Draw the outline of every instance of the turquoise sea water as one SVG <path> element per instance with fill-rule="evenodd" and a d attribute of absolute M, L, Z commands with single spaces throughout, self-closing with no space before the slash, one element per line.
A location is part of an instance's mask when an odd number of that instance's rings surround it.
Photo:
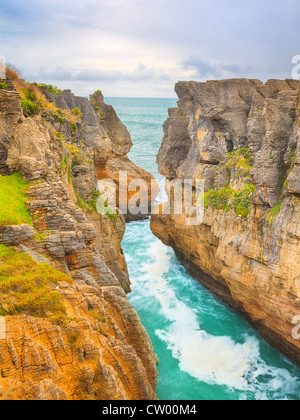
<path fill-rule="evenodd" d="M 162 400 L 223 400 L 300 399 L 300 371 L 266 343 L 260 337 L 243 319 L 204 288 L 201 284 L 186 273 L 184 268 L 177 260 L 172 249 L 163 245 L 150 231 L 149 221 L 128 223 L 123 245 L 132 283 L 132 292 L 129 296 L 149 334 L 159 359 L 158 397 Z M 105 101 L 114 106 L 119 116 L 131 133 L 134 145 L 129 157 L 137 164 L 151 172 L 163 184 L 163 179 L 158 173 L 155 157 L 160 146 L 163 134 L 162 125 L 167 117 L 167 109 L 176 106 L 176 101 L 171 99 L 120 99 L 112 98 Z"/>

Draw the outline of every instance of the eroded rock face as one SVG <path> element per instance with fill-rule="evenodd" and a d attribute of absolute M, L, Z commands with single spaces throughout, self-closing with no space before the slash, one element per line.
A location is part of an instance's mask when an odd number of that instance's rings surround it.
<path fill-rule="evenodd" d="M 67 122 L 59 125 L 48 115 L 25 118 L 22 113 L 20 97 L 16 91 L 0 91 L 0 173 L 5 176 L 19 170 L 29 184 L 27 205 L 32 219 L 32 226 L 0 226 L 0 241 L 18 251 L 27 253 L 38 263 L 48 262 L 56 269 L 70 275 L 74 283 L 60 283 L 55 289 L 62 297 L 68 316 L 67 325 L 55 325 L 46 319 L 33 317 L 25 314 L 0 317 L 0 399 L 38 399 L 42 400 L 81 399 L 156 399 L 157 360 L 147 333 L 126 295 L 130 290 L 130 282 L 121 244 L 125 229 L 125 222 L 122 216 L 114 218 L 99 215 L 94 208 L 97 180 L 96 171 L 88 149 L 80 144 L 68 131 Z M 80 106 L 68 92 L 64 98 L 69 107 Z M 83 133 L 95 128 L 92 109 L 89 125 L 84 125 Z M 56 133 L 65 129 L 64 142 Z M 87 100 L 86 108 L 90 110 Z"/>
<path fill-rule="evenodd" d="M 295 362 L 300 365 L 300 341 L 293 338 L 294 318 L 300 315 L 300 276 L 300 232 L 298 227 L 300 214 L 299 175 L 299 82 L 292 80 L 271 80 L 264 84 L 256 80 L 239 79 L 222 81 L 178 83 L 175 88 L 179 98 L 178 109 L 170 111 L 170 117 L 164 125 L 165 134 L 158 158 L 160 172 L 169 179 L 203 179 L 205 188 L 205 212 L 203 225 L 195 226 L 186 226 L 187 216 L 168 215 L 160 214 L 152 216 L 151 224 L 152 232 L 166 244 L 172 246 L 193 272 L 207 287 L 232 306 L 242 312 L 262 334 L 265 338 Z"/>
<path fill-rule="evenodd" d="M 115 184 L 117 188 L 117 199 L 116 203 L 119 207 L 119 172 L 126 172 L 128 181 L 127 186 L 134 180 L 139 179 L 145 182 L 147 185 L 146 199 L 148 200 L 148 210 L 147 214 L 141 214 L 133 215 L 128 213 L 124 215 L 126 222 L 148 218 L 151 211 L 151 204 L 155 199 L 160 191 L 157 183 L 152 175 L 129 160 L 127 156 L 132 146 L 131 136 L 124 124 L 121 122 L 112 106 L 105 104 L 102 93 L 99 91 L 93 94 L 89 100 L 85 98 L 77 97 L 70 91 L 66 90 L 59 94 L 50 94 L 45 90 L 47 97 L 63 110 L 69 109 L 70 110 L 79 109 L 82 114 L 81 122 L 77 124 L 77 130 L 73 135 L 74 141 L 83 141 L 93 159 L 95 166 L 98 180 L 112 180 Z M 127 201 L 129 201 L 136 191 L 128 192 Z M 67 123 L 63 130 L 64 134 L 69 132 L 69 127 Z M 153 193 L 151 194 L 151 183 Z"/>

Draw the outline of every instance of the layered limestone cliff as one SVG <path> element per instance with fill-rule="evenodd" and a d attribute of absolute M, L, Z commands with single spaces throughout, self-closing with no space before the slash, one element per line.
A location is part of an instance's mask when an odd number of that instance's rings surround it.
<path fill-rule="evenodd" d="M 127 129 L 118 117 L 113 107 L 109 105 L 105 104 L 103 95 L 101 91 L 97 91 L 88 99 L 75 96 L 71 91 L 67 90 L 60 93 L 49 93 L 46 88 L 44 91 L 46 97 L 62 110 L 67 110 L 72 111 L 75 109 L 80 117 L 76 125 L 75 131 L 66 126 L 62 133 L 71 133 L 75 142 L 83 141 L 93 159 L 95 166 L 98 180 L 110 180 L 114 182 L 117 188 L 117 196 L 116 205 L 119 206 L 119 172 L 126 173 L 127 181 L 126 185 L 127 199 L 127 203 L 137 193 L 138 189 L 134 188 L 128 188 L 131 182 L 138 179 L 144 181 L 147 185 L 146 198 L 148 201 L 148 214 L 138 214 L 134 215 L 129 212 L 124 213 L 125 220 L 128 222 L 147 218 L 150 214 L 152 204 L 159 192 L 159 187 L 153 176 L 145 170 L 134 164 L 127 156 L 131 149 L 132 145 L 131 136 Z M 143 199 L 142 192 L 141 199 Z"/>
<path fill-rule="evenodd" d="M 163 142 L 157 158 L 160 172 L 170 181 L 174 179 L 191 179 L 195 185 L 196 179 L 203 179 L 205 188 L 204 200 L 205 212 L 203 223 L 197 226 L 186 226 L 187 215 L 164 215 L 161 207 L 160 214 L 152 216 L 151 224 L 152 232 L 166 244 L 172 246 L 180 257 L 204 285 L 236 309 L 243 313 L 267 340 L 295 362 L 300 365 L 300 343 L 292 332 L 300 312 L 300 189 L 299 82 L 294 80 L 270 80 L 265 84 L 257 80 L 235 80 L 213 81 L 205 83 L 181 82 L 176 85 L 176 92 L 179 98 L 177 109 L 171 109 L 165 125 Z M 202 197 L 193 197 L 196 201 Z"/>
<path fill-rule="evenodd" d="M 108 135 L 88 100 L 74 97 L 69 91 L 55 94 L 55 105 L 48 101 L 35 86 L 27 85 L 15 76 L 16 89 L 11 80 L 5 80 L 0 90 L 0 360 L 0 399 L 113 399 L 156 399 L 157 360 L 147 333 L 126 295 L 131 286 L 121 244 L 125 229 L 123 216 L 108 213 L 100 216 L 95 210 L 98 197 L 96 168 L 101 159 L 109 162 L 113 148 L 121 154 L 116 159 L 124 160 L 131 144 L 126 130 L 118 120 L 113 110 L 108 110 L 111 118 L 106 127 L 110 131 Z M 79 107 L 82 111 L 70 112 Z M 143 170 L 135 169 L 140 175 Z M 115 167 L 110 163 L 112 172 Z"/>

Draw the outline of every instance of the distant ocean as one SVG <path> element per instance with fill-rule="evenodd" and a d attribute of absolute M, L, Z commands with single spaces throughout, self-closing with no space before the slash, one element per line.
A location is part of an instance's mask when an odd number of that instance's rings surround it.
<path fill-rule="evenodd" d="M 178 261 L 172 249 L 163 245 L 150 231 L 149 221 L 128 224 L 123 244 L 132 283 L 132 292 L 129 297 L 147 330 L 159 359 L 158 397 L 162 400 L 256 400 L 300 399 L 300 371 L 266 343 L 242 318 L 216 298 L 189 275 Z M 135 163 L 152 173 L 162 185 L 164 181 L 157 168 L 156 157 L 163 136 L 162 125 L 168 116 L 167 111 L 169 107 L 176 107 L 176 99 L 140 99 L 106 98 L 105 102 L 114 106 L 120 118 L 130 131 L 134 145 L 129 156 Z"/>

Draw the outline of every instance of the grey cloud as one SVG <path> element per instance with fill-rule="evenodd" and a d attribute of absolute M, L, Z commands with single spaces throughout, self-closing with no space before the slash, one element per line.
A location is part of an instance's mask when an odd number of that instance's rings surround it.
<path fill-rule="evenodd" d="M 24 76 L 31 80 L 91 84 L 98 81 L 120 87 L 119 95 L 123 95 L 125 83 L 131 84 L 132 95 L 138 94 L 141 86 L 146 85 L 150 96 L 165 84 L 173 93 L 173 83 L 184 76 L 184 70 L 195 69 L 195 77 L 200 79 L 232 77 L 278 78 L 291 77 L 291 56 L 300 54 L 299 37 L 300 0 L 253 0 L 249 3 L 238 0 L 161 0 L 54 0 L 49 1 L 31 0 L 0 0 L 0 35 L 1 47 L 0 54 L 22 69 Z M 99 64 L 99 71 L 92 67 L 103 58 L 103 63 L 122 62 L 123 58 L 133 70 L 115 69 L 106 72 Z M 147 66 L 137 64 L 141 62 L 154 63 Z M 160 66 L 167 71 L 154 70 Z"/>
<path fill-rule="evenodd" d="M 112 70 L 108 71 L 92 70 L 88 69 L 81 72 L 75 76 L 77 80 L 86 81 L 104 81 L 102 80 L 115 81 L 123 80 L 135 82 L 136 81 L 159 80 L 165 81 L 170 80 L 168 75 L 164 72 L 155 70 L 147 67 L 142 64 L 139 64 L 137 69 L 130 72 L 118 71 Z"/>
<path fill-rule="evenodd" d="M 57 68 L 56 70 L 50 70 L 50 71 L 43 68 L 36 73 L 34 74 L 24 73 L 24 77 L 32 81 L 43 81 L 41 80 L 47 81 L 51 80 L 62 81 L 68 81 L 73 79 L 73 75 L 72 72 L 66 70 L 61 68 Z"/>
<path fill-rule="evenodd" d="M 70 81 L 93 82 L 99 82 L 108 81 L 112 82 L 125 81 L 133 82 L 160 81 L 169 81 L 170 78 L 166 72 L 152 69 L 147 67 L 140 63 L 137 68 L 132 71 L 117 71 L 113 69 L 109 70 L 86 69 L 82 71 L 69 71 L 64 69 L 58 68 L 57 69 L 48 71 L 44 69 L 40 69 L 37 73 L 24 75 L 31 80 L 43 81 Z"/>
<path fill-rule="evenodd" d="M 197 73 L 197 77 L 202 79 L 213 78 L 217 78 L 215 79 L 226 77 L 239 77 L 243 74 L 247 73 L 249 70 L 249 68 L 243 68 L 236 64 L 228 64 L 217 62 L 210 62 L 201 58 L 197 57 L 191 57 L 184 60 L 180 63 L 187 69 L 194 69 Z"/>

